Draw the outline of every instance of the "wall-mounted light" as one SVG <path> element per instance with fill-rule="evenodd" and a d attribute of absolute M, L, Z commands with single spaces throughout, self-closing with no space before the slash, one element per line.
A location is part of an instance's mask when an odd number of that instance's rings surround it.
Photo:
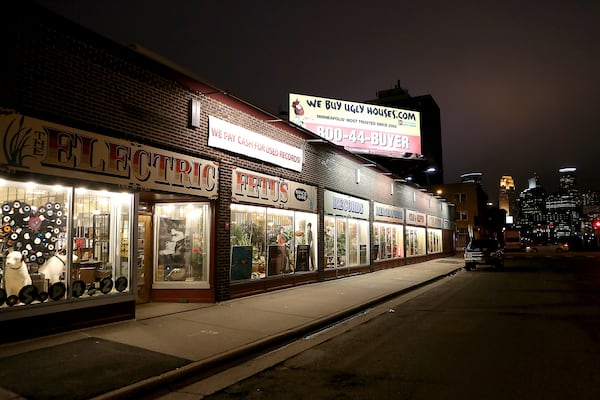
<path fill-rule="evenodd" d="M 390 185 L 390 195 L 393 195 L 394 193 L 394 182 L 391 182 Z"/>
<path fill-rule="evenodd" d="M 359 184 L 360 182 L 361 177 L 361 173 L 360 169 L 357 168 L 355 171 L 355 180 L 356 184 Z"/>
<path fill-rule="evenodd" d="M 308 139 L 304 142 L 309 143 L 327 143 L 327 141 L 323 139 Z"/>
<path fill-rule="evenodd" d="M 199 128 L 201 123 L 201 104 L 199 100 L 195 99 L 191 99 L 189 105 L 189 122 L 191 127 L 195 128 Z"/>

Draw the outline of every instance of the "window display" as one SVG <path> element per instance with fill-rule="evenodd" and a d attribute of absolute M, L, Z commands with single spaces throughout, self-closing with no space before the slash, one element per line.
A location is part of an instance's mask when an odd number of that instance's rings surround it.
<path fill-rule="evenodd" d="M 418 256 L 426 254 L 425 242 L 426 234 L 426 229 L 420 227 L 406 226 L 406 253 L 407 257 Z"/>
<path fill-rule="evenodd" d="M 339 268 L 349 266 L 363 265 L 369 263 L 369 255 L 367 250 L 369 247 L 369 228 L 368 221 L 359 220 L 342 217 L 325 216 L 325 250 L 326 268 Z"/>
<path fill-rule="evenodd" d="M 130 281 L 129 264 L 128 231 L 133 195 L 70 188 L 66 187 L 6 181 L 2 180 L 0 186 L 2 229 L 0 236 L 0 246 L 3 256 L 0 278 L 0 307 L 41 303 L 49 300 L 53 301 L 128 291 Z M 118 242 L 122 248 L 120 252 L 111 251 Z"/>
<path fill-rule="evenodd" d="M 93 295 L 97 293 L 107 294 L 115 290 L 121 292 L 128 289 L 130 281 L 129 254 L 130 248 L 128 239 L 133 197 L 130 193 L 119 193 L 78 188 L 75 190 L 73 218 L 73 267 L 71 275 L 73 281 L 73 296 L 77 297 Z"/>
<path fill-rule="evenodd" d="M 427 250 L 429 254 L 435 253 L 439 253 L 443 251 L 442 246 L 442 230 L 438 229 L 428 228 L 427 231 L 427 246 L 428 250 Z"/>
<path fill-rule="evenodd" d="M 231 208 L 231 280 L 257 279 L 291 273 L 317 270 L 315 259 L 316 253 L 316 241 L 313 235 L 316 229 L 317 221 L 316 214 L 271 208 L 245 205 L 233 204 Z"/>
<path fill-rule="evenodd" d="M 156 204 L 155 209 L 155 235 L 157 242 L 155 246 L 155 268 L 153 288 L 173 288 L 179 285 L 183 287 L 207 287 L 209 279 L 209 226 L 210 216 L 208 203 L 171 203 L 167 204 Z"/>
<path fill-rule="evenodd" d="M 376 259 L 381 260 L 395 258 L 401 258 L 404 256 L 403 229 L 403 225 L 380 223 L 373 223 L 374 237 L 374 245 L 377 251 L 373 252 L 378 258 Z"/>

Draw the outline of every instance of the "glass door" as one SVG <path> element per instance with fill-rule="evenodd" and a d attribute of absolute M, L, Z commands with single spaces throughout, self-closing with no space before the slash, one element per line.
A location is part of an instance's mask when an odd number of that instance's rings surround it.
<path fill-rule="evenodd" d="M 151 225 L 152 221 L 152 217 L 148 215 L 138 215 L 138 222 L 137 250 L 136 267 L 137 289 L 137 304 L 150 302 L 150 294 L 152 274 L 152 253 L 152 230 Z"/>

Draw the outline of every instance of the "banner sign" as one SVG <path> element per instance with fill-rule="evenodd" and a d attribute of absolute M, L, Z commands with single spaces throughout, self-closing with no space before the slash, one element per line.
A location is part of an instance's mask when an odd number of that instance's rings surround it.
<path fill-rule="evenodd" d="M 406 209 L 406 223 L 411 225 L 424 226 L 426 225 L 426 214 Z"/>
<path fill-rule="evenodd" d="M 289 98 L 289 121 L 305 128 L 327 140 L 352 152 L 401 158 L 416 154 L 421 154 L 420 112 L 376 105 L 344 101 L 290 93 Z"/>
<path fill-rule="evenodd" d="M 0 115 L 0 131 L 2 135 L 2 150 L 0 154 L 0 169 L 16 172 L 21 172 L 79 179 L 114 184 L 135 189 L 151 189 L 195 195 L 211 198 L 218 198 L 219 167 L 218 163 L 110 137 L 100 135 L 20 115 L 15 113 Z"/>
<path fill-rule="evenodd" d="M 354 218 L 367 219 L 369 218 L 369 201 L 360 199 L 326 190 L 324 192 L 324 210 L 327 214 L 343 216 Z"/>
<path fill-rule="evenodd" d="M 403 208 L 393 206 L 380 203 L 374 202 L 374 221 L 382 221 L 395 223 L 402 224 L 404 221 L 404 212 Z"/>
<path fill-rule="evenodd" d="M 300 172 L 302 171 L 303 157 L 303 150 L 272 139 L 241 127 L 219 119 L 213 116 L 209 116 L 209 130 L 208 145 L 235 153 L 240 154 L 264 161 L 289 169 Z"/>
<path fill-rule="evenodd" d="M 279 208 L 299 210 L 316 213 L 317 211 L 317 191 L 315 187 L 263 174 L 240 168 L 233 167 L 232 172 L 232 202 L 245 202 L 255 204 L 265 205 Z"/>

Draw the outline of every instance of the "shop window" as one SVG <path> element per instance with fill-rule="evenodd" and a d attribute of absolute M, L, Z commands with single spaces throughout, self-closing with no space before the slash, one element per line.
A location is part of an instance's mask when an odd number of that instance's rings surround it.
<path fill-rule="evenodd" d="M 317 241 L 315 235 L 317 224 L 317 214 L 306 213 L 262 207 L 241 205 L 231 205 L 231 280 L 258 279 L 292 273 L 316 270 L 315 258 Z"/>
<path fill-rule="evenodd" d="M 127 193 L 119 193 L 104 191 L 98 191 L 79 188 L 75 190 L 73 213 L 73 267 L 70 275 L 73 280 L 73 296 L 78 297 L 83 297 L 99 293 L 123 292 L 128 290 L 130 281 L 130 252 L 129 233 L 132 200 L 133 196 Z"/>
<path fill-rule="evenodd" d="M 408 226 L 406 228 L 406 256 L 408 257 L 424 255 L 426 254 L 426 232 L 425 228 Z"/>
<path fill-rule="evenodd" d="M 209 251 L 210 247 L 209 236 L 209 203 L 168 203 L 166 204 L 156 204 L 155 209 L 155 259 L 153 288 L 184 288 L 188 287 L 201 288 L 208 288 L 209 276 Z"/>
<path fill-rule="evenodd" d="M 293 272 L 295 262 L 294 241 L 295 237 L 294 232 L 293 215 L 293 211 L 273 209 L 267 209 L 267 232 L 268 254 L 268 261 L 267 276 L 271 276 L 289 273 Z"/>
<path fill-rule="evenodd" d="M 341 217 L 325 216 L 325 249 L 326 267 L 330 268 L 360 265 L 369 263 L 369 256 L 368 252 L 369 244 L 369 240 L 368 221 L 357 220 Z"/>
<path fill-rule="evenodd" d="M 442 240 L 442 229 L 436 229 L 428 228 L 427 231 L 427 250 L 429 254 L 435 253 L 439 253 L 443 251 Z"/>
<path fill-rule="evenodd" d="M 3 258 L 1 264 L 0 307 L 35 304 L 52 301 L 98 296 L 128 291 L 130 282 L 129 253 L 129 228 L 133 195 L 96 191 L 89 191 L 64 187 L 27 183 L 0 181 L 0 192 L 2 227 L 0 242 Z"/>
<path fill-rule="evenodd" d="M 374 253 L 377 257 L 378 260 L 394 258 L 401 258 L 404 256 L 403 229 L 402 225 L 382 223 L 373 223 L 374 231 Z"/>
<path fill-rule="evenodd" d="M 295 271 L 297 272 L 317 270 L 319 264 L 316 262 L 317 236 L 317 215 L 309 213 L 295 212 L 295 229 L 294 233 L 295 237 L 295 248 L 296 252 L 295 259 Z"/>

